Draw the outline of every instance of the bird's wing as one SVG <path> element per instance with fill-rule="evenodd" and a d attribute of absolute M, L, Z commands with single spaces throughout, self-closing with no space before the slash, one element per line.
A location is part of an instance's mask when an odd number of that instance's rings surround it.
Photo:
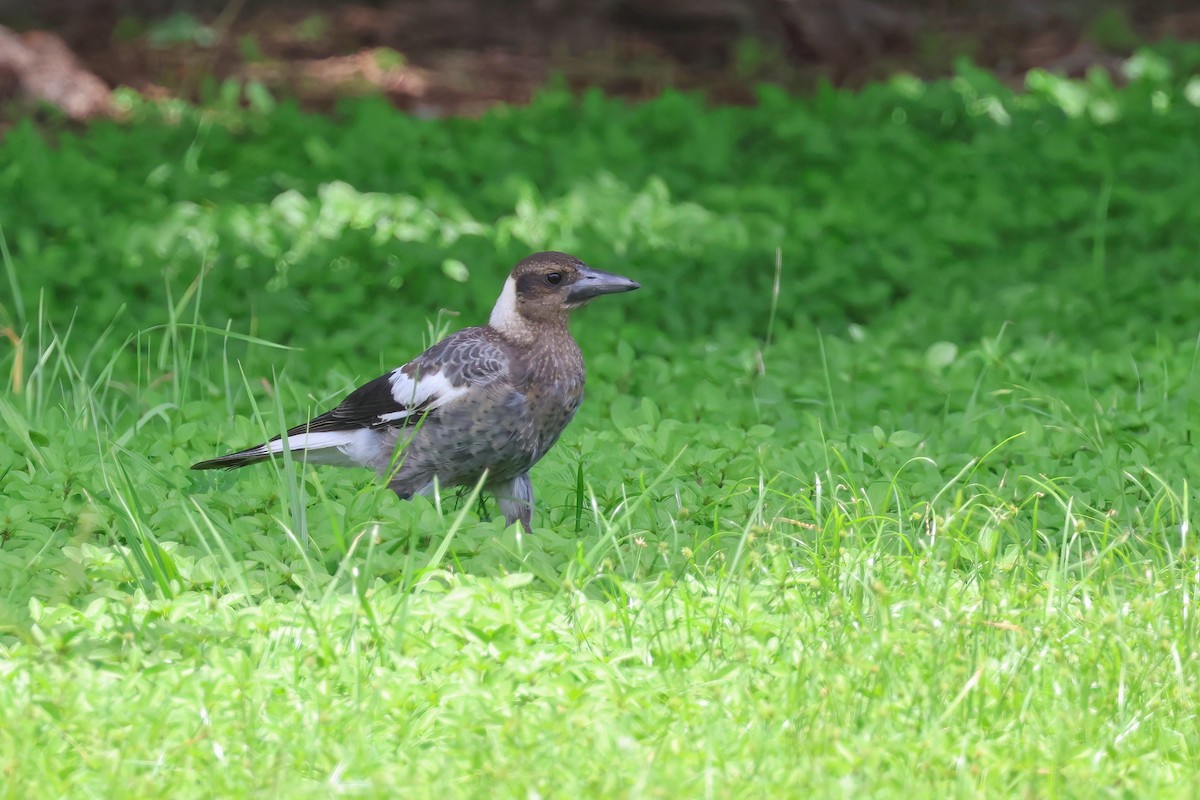
<path fill-rule="evenodd" d="M 413 425 L 475 389 L 505 378 L 509 369 L 507 354 L 478 328 L 471 328 L 446 338 L 409 363 L 356 389 L 335 408 L 289 431 L 289 435 L 364 428 L 400 427 Z"/>
<path fill-rule="evenodd" d="M 362 386 L 351 393 L 335 408 L 261 445 L 195 464 L 194 469 L 233 468 L 262 461 L 285 450 L 303 452 L 310 463 L 370 466 L 387 462 L 388 452 L 380 452 L 381 429 L 416 425 L 469 393 L 509 379 L 510 365 L 506 351 L 482 328 L 468 328 L 446 338 L 409 363 Z"/>

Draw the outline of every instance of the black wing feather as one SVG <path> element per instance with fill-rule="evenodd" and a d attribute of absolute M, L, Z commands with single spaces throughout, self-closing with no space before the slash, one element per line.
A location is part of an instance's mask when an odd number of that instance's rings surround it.
<path fill-rule="evenodd" d="M 355 389 L 337 406 L 305 423 L 289 429 L 286 436 L 325 432 L 342 432 L 364 428 L 408 427 L 417 425 L 438 411 L 427 408 L 439 398 L 433 396 L 416 406 L 397 402 L 391 377 L 395 373 L 389 372 Z M 444 339 L 402 368 L 407 375 L 418 379 L 421 374 L 441 373 L 455 387 L 471 384 L 482 386 L 494 380 L 508 376 L 509 357 L 493 330 L 477 327 L 462 330 Z M 269 459 L 271 455 L 258 452 L 261 445 L 194 464 L 193 469 L 233 468 Z M 410 412 L 405 415 L 385 420 L 384 415 Z M 268 441 L 274 442 L 283 438 L 277 435 Z"/>
<path fill-rule="evenodd" d="M 312 432 L 334 432 L 364 428 L 410 427 L 437 412 L 425 409 L 436 396 L 417 406 L 397 402 L 393 394 L 392 373 L 387 373 L 365 384 L 352 392 L 334 409 L 288 431 L 288 436 Z M 441 373 L 454 386 L 485 383 L 507 372 L 507 356 L 484 328 L 469 328 L 458 332 L 437 343 L 401 369 L 411 377 L 419 379 L 419 375 Z M 382 415 L 411 412 L 405 417 L 383 420 Z"/>
<path fill-rule="evenodd" d="M 287 432 L 289 436 L 312 432 L 335 432 L 363 428 L 390 427 L 414 424 L 421 416 L 419 412 L 404 419 L 382 422 L 381 415 L 408 410 L 405 406 L 395 401 L 389 372 L 365 384 L 351 392 L 338 406 L 301 425 L 296 426 Z"/>

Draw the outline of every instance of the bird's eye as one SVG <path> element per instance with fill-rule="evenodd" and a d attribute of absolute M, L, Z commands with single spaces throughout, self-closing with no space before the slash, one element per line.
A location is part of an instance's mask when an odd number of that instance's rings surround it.
<path fill-rule="evenodd" d="M 561 283 L 563 277 L 561 273 L 555 272 L 547 274 L 546 278 L 547 282 L 553 285 L 557 285 Z"/>

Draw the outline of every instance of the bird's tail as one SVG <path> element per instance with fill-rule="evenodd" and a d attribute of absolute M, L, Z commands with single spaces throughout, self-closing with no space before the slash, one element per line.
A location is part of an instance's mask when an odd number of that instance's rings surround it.
<path fill-rule="evenodd" d="M 195 470 L 232 469 L 268 460 L 286 449 L 308 463 L 341 466 L 370 466 L 375 437 L 366 429 L 313 432 L 302 425 L 289 431 L 286 438 L 276 437 L 261 445 L 196 463 L 190 468 Z"/>
<path fill-rule="evenodd" d="M 266 450 L 266 445 L 259 446 L 228 454 L 215 458 L 198 462 L 190 467 L 194 470 L 231 469 L 258 463 L 269 459 L 272 453 Z"/>

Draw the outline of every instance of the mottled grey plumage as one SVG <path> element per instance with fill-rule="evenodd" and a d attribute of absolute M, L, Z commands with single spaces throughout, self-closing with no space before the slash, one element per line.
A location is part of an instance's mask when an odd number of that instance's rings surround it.
<path fill-rule="evenodd" d="M 528 470 L 548 452 L 577 411 L 582 400 L 585 373 L 582 355 L 567 328 L 567 313 L 600 295 L 637 289 L 637 282 L 589 268 L 573 256 L 552 252 L 532 255 L 515 266 L 486 326 L 465 329 L 446 338 L 409 363 L 354 390 L 338 407 L 262 445 L 196 464 L 193 469 L 232 468 L 263 461 L 287 448 L 311 463 L 369 467 L 388 478 L 388 485 L 402 498 L 431 491 L 434 486 L 473 486 L 486 474 L 485 488 L 496 495 L 508 524 L 518 520 L 529 531 L 534 500 Z"/>

